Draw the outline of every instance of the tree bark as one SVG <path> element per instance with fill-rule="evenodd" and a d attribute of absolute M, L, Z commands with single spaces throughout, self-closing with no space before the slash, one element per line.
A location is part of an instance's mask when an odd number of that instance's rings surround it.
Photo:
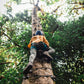
<path fill-rule="evenodd" d="M 29 75 L 29 78 L 27 79 L 23 79 L 23 80 L 22 84 L 55 84 L 52 78 L 53 75 L 54 77 L 51 65 L 51 61 L 50 63 L 47 58 L 44 56 L 39 57 L 41 56 L 37 56 L 37 57 L 34 62 L 33 65 L 32 72 L 27 74 L 28 77 Z"/>

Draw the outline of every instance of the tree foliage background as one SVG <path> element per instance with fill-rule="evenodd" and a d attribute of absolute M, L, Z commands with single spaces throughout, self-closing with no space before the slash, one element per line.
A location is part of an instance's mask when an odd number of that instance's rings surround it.
<path fill-rule="evenodd" d="M 51 8 L 54 9 L 50 12 L 46 12 L 43 8 L 40 9 L 42 10 L 38 12 L 38 16 L 41 20 L 41 22 L 45 35 L 48 40 L 50 44 L 55 50 L 56 52 L 52 55 L 54 59 L 52 62 L 53 70 L 56 77 L 56 81 L 55 79 L 56 84 L 84 84 L 84 15 L 80 16 L 82 14 L 78 12 L 80 11 L 80 10 L 84 12 L 84 0 L 67 0 L 66 3 L 69 4 L 67 8 L 63 10 L 66 10 L 68 14 L 67 18 L 69 18 L 69 21 L 66 21 L 63 23 L 57 19 L 60 17 L 65 13 L 62 11 L 58 14 L 58 12 L 62 5 L 58 5 L 57 4 L 56 8 Z M 31 39 L 31 15 L 29 15 L 30 10 L 25 10 L 24 12 L 18 13 L 14 16 L 11 14 L 12 8 L 10 4 L 9 6 L 7 2 L 5 5 L 7 9 L 7 13 L 6 15 L 4 14 L 0 16 L 0 84 L 21 84 L 23 75 L 23 70 L 27 64 L 28 62 L 29 55 L 29 51 L 27 47 L 28 44 L 30 39 Z M 63 0 L 41 0 L 43 1 L 48 5 L 46 6 L 50 6 L 57 3 L 58 4 L 58 3 Z M 8 2 L 11 3 L 14 1 L 19 5 L 21 2 L 21 0 L 11 0 Z M 72 16 L 72 19 L 70 19 L 70 16 Z M 76 16 L 78 15 L 79 17 L 77 18 Z"/>

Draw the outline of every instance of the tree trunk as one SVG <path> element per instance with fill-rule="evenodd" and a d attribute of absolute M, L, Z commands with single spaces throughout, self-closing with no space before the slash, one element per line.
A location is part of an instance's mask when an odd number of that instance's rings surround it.
<path fill-rule="evenodd" d="M 52 78 L 54 76 L 53 73 L 51 65 L 51 61 L 50 63 L 47 58 L 44 56 L 40 56 L 42 55 L 38 56 L 37 57 L 35 60 L 33 65 L 32 72 L 31 72 L 27 74 L 29 77 L 28 79 L 23 79 L 23 80 L 22 84 L 55 84 Z"/>
<path fill-rule="evenodd" d="M 23 80 L 22 84 L 55 84 L 52 79 L 53 77 L 53 73 L 51 65 L 51 62 L 46 58 L 48 57 L 44 56 L 41 52 L 38 53 L 37 51 L 37 56 L 33 64 L 32 72 L 27 74 L 28 77 L 29 75 L 29 78 L 27 79 L 23 79 Z M 34 36 L 37 30 L 40 30 L 43 34 L 44 36 L 44 33 L 42 29 L 42 25 L 40 24 L 40 20 L 37 16 L 38 6 L 34 6 L 33 10 L 32 11 L 32 36 Z"/>
<path fill-rule="evenodd" d="M 39 17 L 37 17 L 38 6 L 34 6 L 33 10 L 32 11 L 32 36 L 34 36 L 37 30 L 40 30 L 43 34 L 44 36 L 43 28 L 42 30 L 42 25 L 41 25 Z"/>

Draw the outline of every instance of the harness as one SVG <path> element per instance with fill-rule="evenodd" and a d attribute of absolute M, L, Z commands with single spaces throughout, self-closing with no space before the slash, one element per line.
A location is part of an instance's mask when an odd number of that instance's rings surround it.
<path fill-rule="evenodd" d="M 49 48 L 44 42 L 40 42 L 38 43 L 32 43 L 31 45 L 31 49 L 34 48 L 37 50 L 39 50 L 48 51 L 49 49 Z"/>

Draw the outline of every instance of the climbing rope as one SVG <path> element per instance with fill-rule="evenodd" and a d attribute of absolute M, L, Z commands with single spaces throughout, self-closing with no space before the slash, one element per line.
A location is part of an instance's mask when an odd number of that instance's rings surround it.
<path fill-rule="evenodd" d="M 42 77 L 51 77 L 51 78 L 54 82 L 56 79 L 56 77 L 52 75 L 30 75 L 32 76 L 27 75 L 22 78 L 24 79 L 30 79 L 34 77 L 34 79 L 36 79 Z M 42 68 L 38 68 L 32 69 L 31 74 L 33 70 L 34 71 L 40 69 L 44 69 L 44 70 L 48 69 L 52 70 L 52 68 L 44 67 L 40 67 Z"/>
<path fill-rule="evenodd" d="M 51 77 L 51 79 L 55 81 L 56 77 L 52 75 L 33 75 L 31 76 L 27 75 L 29 76 L 25 76 L 22 78 L 26 80 L 27 79 L 31 79 L 33 76 L 35 80 L 36 79 L 37 79 L 41 77 Z"/>
<path fill-rule="evenodd" d="M 37 78 L 44 77 L 51 77 L 51 79 L 55 80 L 57 78 L 55 76 L 51 75 L 35 75 L 33 76 Z"/>
<path fill-rule="evenodd" d="M 40 69 L 44 69 L 44 70 L 48 69 L 52 70 L 52 68 L 44 67 L 40 67 L 42 68 L 36 68 L 32 70 L 34 71 Z"/>

